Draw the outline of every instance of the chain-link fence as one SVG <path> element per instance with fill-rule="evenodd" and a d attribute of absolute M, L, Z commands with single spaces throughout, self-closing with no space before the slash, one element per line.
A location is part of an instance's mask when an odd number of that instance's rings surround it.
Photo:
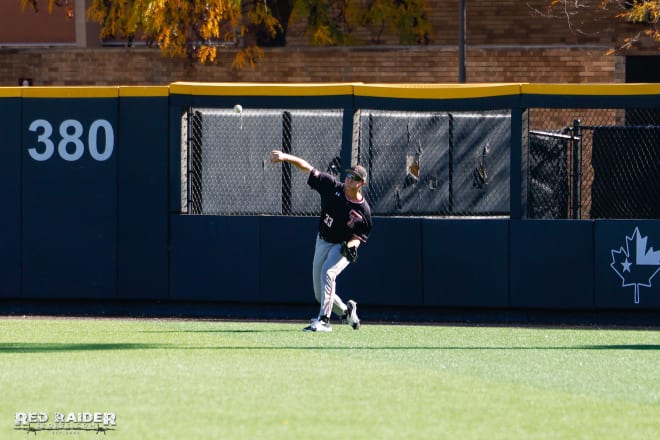
<path fill-rule="evenodd" d="M 459 112 L 450 113 L 385 111 L 361 109 L 356 115 L 353 137 L 353 152 L 357 161 L 366 167 L 370 176 L 366 193 L 374 214 L 384 216 L 486 216 L 509 215 L 509 178 L 511 118 L 509 111 Z"/>
<path fill-rule="evenodd" d="M 304 110 L 246 109 L 239 113 L 229 109 L 196 108 L 183 119 L 182 126 L 187 134 L 187 140 L 183 143 L 182 158 L 182 184 L 182 211 L 191 214 L 238 215 L 316 215 L 319 211 L 318 197 L 306 184 L 306 176 L 288 164 L 280 165 L 271 164 L 269 160 L 270 150 L 279 149 L 304 158 L 318 168 L 340 175 L 339 159 L 341 151 L 343 110 Z"/>
<path fill-rule="evenodd" d="M 368 110 L 355 112 L 350 162 L 365 165 L 369 174 L 366 196 L 375 215 L 388 216 L 507 216 L 509 211 L 509 168 L 511 120 L 509 111 L 439 113 Z M 318 195 L 306 185 L 306 177 L 288 164 L 272 165 L 268 158 L 270 150 L 279 149 L 304 158 L 316 167 L 338 177 L 345 165 L 341 163 L 343 110 L 297 110 L 251 109 L 238 113 L 228 109 L 196 108 L 183 118 L 181 130 L 187 134 L 182 146 L 182 211 L 191 214 L 252 215 L 318 215 Z"/>
<path fill-rule="evenodd" d="M 528 163 L 529 171 L 528 214 L 530 218 L 620 219 L 637 219 L 660 218 L 660 124 L 659 111 L 655 109 L 555 109 L 535 108 L 527 110 L 528 142 Z"/>
<path fill-rule="evenodd" d="M 511 114 L 510 110 L 461 112 L 424 112 L 360 109 L 353 116 L 352 142 L 350 146 L 351 162 L 363 165 L 369 173 L 366 195 L 376 216 L 494 217 L 510 214 Z M 306 176 L 288 164 L 276 165 L 269 163 L 269 151 L 279 149 L 304 158 L 316 167 L 338 177 L 348 164 L 341 164 L 344 109 L 314 110 L 248 109 L 238 113 L 230 109 L 195 108 L 182 119 L 182 211 L 191 214 L 233 215 L 318 215 L 318 195 L 306 185 Z M 659 109 L 547 108 L 530 108 L 523 113 L 523 175 L 526 179 L 527 217 L 553 219 L 642 218 L 660 218 L 660 113 Z"/>

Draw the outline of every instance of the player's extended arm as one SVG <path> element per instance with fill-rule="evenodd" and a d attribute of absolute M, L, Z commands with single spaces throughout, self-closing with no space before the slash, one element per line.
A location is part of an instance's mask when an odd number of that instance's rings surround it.
<path fill-rule="evenodd" d="M 311 164 L 305 160 L 299 157 L 289 154 L 283 152 L 279 150 L 272 150 L 270 156 L 271 163 L 287 162 L 291 163 L 297 168 L 304 172 L 309 173 L 313 168 Z"/>

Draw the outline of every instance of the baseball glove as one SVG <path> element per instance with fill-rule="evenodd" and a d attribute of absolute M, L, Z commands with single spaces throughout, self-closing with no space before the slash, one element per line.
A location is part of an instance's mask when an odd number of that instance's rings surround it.
<path fill-rule="evenodd" d="M 348 246 L 346 242 L 343 242 L 342 245 L 341 249 L 341 253 L 348 261 L 352 263 L 356 261 L 358 257 L 357 248 L 356 246 L 350 247 Z"/>

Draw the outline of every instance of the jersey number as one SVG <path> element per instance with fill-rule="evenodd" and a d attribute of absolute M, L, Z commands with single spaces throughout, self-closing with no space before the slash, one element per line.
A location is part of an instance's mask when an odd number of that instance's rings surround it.
<path fill-rule="evenodd" d="M 333 222 L 333 218 L 331 217 L 326 213 L 325 217 L 324 217 L 323 221 L 330 229 L 332 226 Z"/>

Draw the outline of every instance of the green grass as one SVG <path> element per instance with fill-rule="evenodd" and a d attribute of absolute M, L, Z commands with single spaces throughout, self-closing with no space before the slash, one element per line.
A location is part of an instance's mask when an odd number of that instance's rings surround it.
<path fill-rule="evenodd" d="M 357 331 L 336 324 L 332 334 L 301 333 L 302 324 L 168 320 L 52 319 L 0 319 L 0 439 L 25 438 L 26 432 L 13 429 L 16 412 L 115 412 L 117 427 L 103 438 L 130 439 L 299 439 L 303 438 L 414 439 L 660 439 L 660 332 L 656 330 L 627 330 L 368 325 Z M 77 432 L 77 438 L 98 438 L 97 432 Z M 53 436 L 54 432 L 38 432 L 36 437 Z"/>

